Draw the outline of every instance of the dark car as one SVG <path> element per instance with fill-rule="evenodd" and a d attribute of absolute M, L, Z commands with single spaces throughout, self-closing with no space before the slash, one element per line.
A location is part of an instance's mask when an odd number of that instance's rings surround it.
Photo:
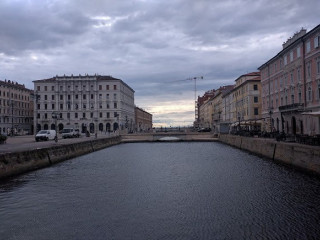
<path fill-rule="evenodd" d="M 199 132 L 211 132 L 211 128 L 202 128 L 197 131 Z"/>

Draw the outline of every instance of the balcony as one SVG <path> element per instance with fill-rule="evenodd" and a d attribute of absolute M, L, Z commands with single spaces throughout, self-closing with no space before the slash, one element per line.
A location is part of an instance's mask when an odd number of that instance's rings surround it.
<path fill-rule="evenodd" d="M 282 106 L 279 107 L 279 111 L 282 112 L 288 112 L 299 111 L 303 111 L 303 104 L 301 103 L 293 103 L 295 104 L 291 104 Z"/>

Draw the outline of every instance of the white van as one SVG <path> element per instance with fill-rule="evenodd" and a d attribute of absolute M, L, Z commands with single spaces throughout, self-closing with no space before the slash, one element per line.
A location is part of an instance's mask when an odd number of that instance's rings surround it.
<path fill-rule="evenodd" d="M 80 136 L 79 129 L 69 128 L 64 128 L 62 131 L 62 137 L 65 138 L 71 138 L 78 137 Z"/>
<path fill-rule="evenodd" d="M 51 140 L 55 139 L 55 138 L 57 135 L 55 130 L 41 130 L 36 134 L 35 139 L 37 142 L 42 140 L 45 141 Z"/>

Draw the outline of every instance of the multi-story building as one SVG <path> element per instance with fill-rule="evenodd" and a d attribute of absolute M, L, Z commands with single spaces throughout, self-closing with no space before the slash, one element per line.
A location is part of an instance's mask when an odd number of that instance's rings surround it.
<path fill-rule="evenodd" d="M 150 131 L 152 128 L 152 114 L 149 113 L 142 109 L 138 107 L 135 107 L 135 131 L 139 132 L 143 132 Z"/>
<path fill-rule="evenodd" d="M 260 94 L 261 86 L 260 72 L 252 72 L 241 76 L 235 80 L 235 85 L 233 89 L 230 93 L 232 95 L 231 100 L 230 106 L 231 115 L 231 119 L 230 119 L 234 126 L 240 126 L 250 128 L 250 126 L 256 125 L 256 129 L 261 129 L 261 98 Z"/>
<path fill-rule="evenodd" d="M 228 126 L 227 126 L 223 123 L 223 110 L 227 108 L 224 105 L 225 101 L 224 101 L 223 97 L 231 91 L 235 87 L 232 85 L 226 85 L 228 86 L 223 86 L 216 90 L 216 93 L 212 100 L 213 109 L 212 112 L 212 128 L 215 133 L 226 132 L 228 132 Z"/>
<path fill-rule="evenodd" d="M 208 91 L 202 96 L 198 96 L 197 102 L 197 110 L 198 112 L 197 117 L 198 117 L 194 123 L 194 127 L 197 128 L 201 127 L 202 128 L 207 127 L 211 127 L 212 125 L 212 117 L 209 112 L 213 110 L 209 110 L 211 104 L 210 101 L 210 100 L 213 96 L 214 98 L 215 92 L 217 90 L 213 89 Z"/>
<path fill-rule="evenodd" d="M 57 129 L 61 130 L 68 125 L 80 129 L 82 133 L 87 132 L 94 133 L 110 131 L 115 131 L 119 129 L 125 131 L 132 131 L 135 124 L 134 99 L 134 90 L 121 80 L 108 76 L 95 75 L 75 76 L 57 76 L 52 78 L 34 81 L 35 99 L 34 118 L 35 126 L 37 126 L 37 130 L 44 129 Z"/>
<path fill-rule="evenodd" d="M 25 86 L 9 80 L 1 81 L 0 79 L 0 134 L 15 135 L 21 135 L 32 134 L 33 130 L 33 104 L 32 95 L 33 91 L 25 88 Z"/>
<path fill-rule="evenodd" d="M 320 24 L 308 33 L 304 28 L 283 44 L 283 49 L 275 56 L 258 68 L 261 73 L 262 95 L 262 116 L 265 120 L 265 125 L 270 126 L 269 129 L 275 129 L 279 131 L 283 131 L 289 134 L 320 134 L 320 119 L 319 121 L 320 110 Z"/>

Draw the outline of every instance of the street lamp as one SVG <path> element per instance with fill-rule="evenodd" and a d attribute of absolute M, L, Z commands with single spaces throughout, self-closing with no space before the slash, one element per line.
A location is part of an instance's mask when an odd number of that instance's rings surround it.
<path fill-rule="evenodd" d="M 57 125 L 57 120 L 59 113 L 57 112 L 52 112 L 52 117 L 55 121 L 55 132 L 56 130 L 55 142 L 58 142 L 58 138 L 57 133 L 58 132 Z"/>

